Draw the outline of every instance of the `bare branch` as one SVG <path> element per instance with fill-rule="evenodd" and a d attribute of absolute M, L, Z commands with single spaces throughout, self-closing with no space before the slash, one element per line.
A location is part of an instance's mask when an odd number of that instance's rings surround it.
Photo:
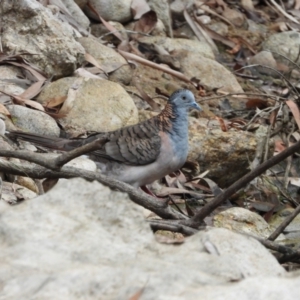
<path fill-rule="evenodd" d="M 252 171 L 244 176 L 238 180 L 213 200 L 208 203 L 194 216 L 188 220 L 182 221 L 182 224 L 195 228 L 196 228 L 202 224 L 205 217 L 207 216 L 222 203 L 225 201 L 232 195 L 251 181 L 255 178 L 260 175 L 268 169 L 287 158 L 289 156 L 293 154 L 300 149 L 300 140 L 292 146 L 287 148 L 276 156 L 274 156 L 260 165 Z"/>
<path fill-rule="evenodd" d="M 132 201 L 152 211 L 162 218 L 169 219 L 183 219 L 187 218 L 169 206 L 164 202 L 157 199 L 125 183 L 103 175 L 99 172 L 94 172 L 68 166 L 64 166 L 59 170 L 50 170 L 42 166 L 20 163 L 13 163 L 3 159 L 0 159 L 0 171 L 16 175 L 27 176 L 33 178 L 67 178 L 80 177 L 91 181 L 96 180 L 105 185 L 113 189 L 117 189 L 123 192 L 128 193 Z M 23 150 L 22 153 L 26 152 L 28 158 L 32 161 L 34 160 L 38 161 L 41 160 L 28 157 L 28 152 Z M 33 157 L 37 153 L 29 152 Z M 22 152 L 20 151 L 13 151 L 16 152 Z M 25 155 L 21 154 L 24 158 Z M 16 155 L 12 157 L 18 156 Z"/>
<path fill-rule="evenodd" d="M 294 219 L 300 212 L 300 204 L 291 214 L 284 219 L 284 220 L 277 228 L 268 238 L 268 240 L 273 241 L 281 234 L 284 230 Z"/>

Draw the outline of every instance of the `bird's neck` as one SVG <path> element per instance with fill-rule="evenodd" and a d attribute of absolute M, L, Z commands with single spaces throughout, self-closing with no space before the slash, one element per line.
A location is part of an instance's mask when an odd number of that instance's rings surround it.
<path fill-rule="evenodd" d="M 184 107 L 179 108 L 173 104 L 172 104 L 168 102 L 165 107 L 159 115 L 157 116 L 158 118 L 160 130 L 171 133 L 174 133 L 180 130 L 181 128 L 181 132 L 185 134 L 187 130 L 188 124 L 187 120 L 188 116 L 186 108 Z"/>

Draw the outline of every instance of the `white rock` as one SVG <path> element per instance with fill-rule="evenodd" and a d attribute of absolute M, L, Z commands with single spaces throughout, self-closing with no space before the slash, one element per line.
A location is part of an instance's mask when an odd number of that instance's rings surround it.
<path fill-rule="evenodd" d="M 164 245 L 156 243 L 147 223 L 142 218 L 142 208 L 132 203 L 126 194 L 113 191 L 96 182 L 91 183 L 80 179 L 73 179 L 59 183 L 48 193 L 14 207 L 9 207 L 5 202 L 0 202 L 0 276 L 2 284 L 1 296 L 6 299 L 128 299 L 145 287 L 140 299 L 232 299 L 234 294 L 243 300 L 253 299 L 264 300 L 266 294 L 270 300 L 297 298 L 296 294 L 299 290 L 299 277 L 286 278 L 284 269 L 279 265 L 274 257 L 257 241 L 223 229 L 214 229 L 194 235 L 181 245 Z"/>
<path fill-rule="evenodd" d="M 38 98 L 39 102 L 46 104 L 49 98 L 70 95 L 69 91 L 73 86 L 72 95 L 70 98 L 70 107 L 69 112 L 66 117 L 60 119 L 61 124 L 63 125 L 66 131 L 70 133 L 88 131 L 101 131 L 99 132 L 111 131 L 121 127 L 134 124 L 138 122 L 138 114 L 137 109 L 131 97 L 126 92 L 121 85 L 110 81 L 91 78 L 85 78 L 70 77 L 60 79 L 48 85 L 41 93 Z"/>
<path fill-rule="evenodd" d="M 123 23 L 124 22 L 130 21 L 132 19 L 131 8 L 131 4 L 132 0 L 89 0 L 89 2 L 93 8 L 97 11 L 99 15 L 107 21 L 115 21 Z M 97 20 L 99 19 L 97 15 L 91 10 L 86 6 L 84 10 L 88 16 Z"/>
<path fill-rule="evenodd" d="M 74 38 L 75 35 L 74 30 L 68 23 L 60 21 L 56 16 L 52 14 L 51 10 L 45 7 L 37 1 L 33 0 L 26 0 L 22 1 L 16 0 L 3 0 L 1 3 L 0 15 L 2 22 L 1 42 L 2 46 L 5 50 L 6 54 L 28 52 L 32 55 L 23 55 L 29 62 L 34 64 L 50 76 L 56 76 L 60 77 L 72 74 L 76 69 L 77 65 L 83 64 L 85 52 L 83 48 Z"/>
<path fill-rule="evenodd" d="M 7 107 L 13 119 L 14 123 L 19 129 L 32 133 L 38 134 L 58 137 L 60 133 L 60 130 L 55 120 L 51 117 L 45 113 L 41 111 L 31 109 L 23 106 L 17 105 L 9 105 Z"/>

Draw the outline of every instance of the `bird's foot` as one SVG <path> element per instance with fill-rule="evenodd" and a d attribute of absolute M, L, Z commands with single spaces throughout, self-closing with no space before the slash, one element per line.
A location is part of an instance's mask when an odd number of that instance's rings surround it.
<path fill-rule="evenodd" d="M 160 197 L 159 197 L 156 195 L 150 190 L 149 190 L 147 186 L 146 185 L 144 186 L 139 187 L 147 194 L 149 194 L 149 195 L 158 199 L 165 199 Z"/>

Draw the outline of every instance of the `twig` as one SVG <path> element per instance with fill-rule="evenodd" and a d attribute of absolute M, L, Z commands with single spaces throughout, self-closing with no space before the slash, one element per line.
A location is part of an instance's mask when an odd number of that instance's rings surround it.
<path fill-rule="evenodd" d="M 291 214 L 284 219 L 284 220 L 276 229 L 268 238 L 268 240 L 273 241 L 281 234 L 284 230 L 294 219 L 300 212 L 300 204 Z"/>
<path fill-rule="evenodd" d="M 255 236 L 254 236 L 250 234 L 244 234 L 257 240 L 263 245 L 267 248 L 274 251 L 281 253 L 285 255 L 288 254 L 286 255 L 294 254 L 298 252 L 300 255 L 300 250 L 299 252 L 294 250 L 290 248 L 276 243 L 272 241 Z"/>
<path fill-rule="evenodd" d="M 195 229 L 187 226 L 182 225 L 175 221 L 155 220 L 151 220 L 149 221 L 151 228 L 154 232 L 158 230 L 165 230 L 173 232 L 178 232 L 183 234 L 187 236 L 190 236 L 198 232 L 199 231 Z"/>
<path fill-rule="evenodd" d="M 111 31 L 104 34 L 99 37 L 99 39 L 101 39 L 106 36 L 117 33 L 118 32 L 122 33 L 123 32 L 135 34 L 139 34 L 145 36 L 149 36 L 147 37 L 151 36 L 151 35 L 141 32 L 129 30 L 114 30 L 116 31 Z"/>
<path fill-rule="evenodd" d="M 247 130 L 250 125 L 255 119 L 258 116 L 264 112 L 266 112 L 270 113 L 278 108 L 278 106 L 274 106 L 276 107 L 268 107 L 264 109 L 258 111 L 251 119 L 244 127 L 244 128 L 242 129 Z"/>
<path fill-rule="evenodd" d="M 201 225 L 205 217 L 207 216 L 223 202 L 227 200 L 230 196 L 236 192 L 255 178 L 260 175 L 268 169 L 280 162 L 300 149 L 300 140 L 292 146 L 287 148 L 276 156 L 274 156 L 260 165 L 255 169 L 238 180 L 228 188 L 221 194 L 219 195 L 213 200 L 208 203 L 194 216 L 190 219 L 182 222 L 182 224 L 195 228 Z"/>
<path fill-rule="evenodd" d="M 298 206 L 298 202 L 289 195 L 288 195 L 287 191 L 280 187 L 280 185 L 275 185 L 273 181 L 272 183 L 268 178 L 267 176 L 265 179 L 266 180 L 270 183 L 269 184 L 274 186 L 281 194 L 281 195 L 287 199 L 296 206 Z M 282 182 L 281 181 L 278 177 L 276 173 L 272 170 L 268 170 L 271 172 L 278 182 Z"/>
<path fill-rule="evenodd" d="M 292 158 L 290 157 L 288 158 L 287 159 L 287 163 L 285 172 L 284 177 L 284 188 L 287 189 L 289 181 L 289 174 L 291 169 L 292 163 Z M 289 145 L 291 136 L 294 132 L 295 128 L 295 120 L 293 119 L 294 122 L 292 122 L 292 128 L 289 133 L 286 140 L 286 144 Z"/>
<path fill-rule="evenodd" d="M 167 68 L 152 62 L 136 55 L 125 51 L 119 50 L 118 51 L 124 58 L 128 60 L 132 60 L 136 61 L 145 65 L 159 70 L 170 74 L 171 75 L 176 77 L 188 83 L 192 83 L 190 79 L 185 76 L 184 74 L 169 68 Z"/>
<path fill-rule="evenodd" d="M 300 69 L 299 65 L 296 62 L 298 61 L 300 52 L 300 47 L 298 53 L 298 54 L 295 60 L 296 61 L 294 61 L 290 59 L 284 55 L 278 52 L 269 50 L 263 50 L 265 51 L 276 54 L 286 59 L 287 60 L 297 68 Z"/>
<path fill-rule="evenodd" d="M 279 12 L 287 18 L 292 21 L 296 23 L 296 24 L 300 24 L 299 23 L 295 18 L 284 11 L 274 0 L 270 0 L 270 1 Z"/>
<path fill-rule="evenodd" d="M 254 65 L 250 65 L 242 67 L 234 72 L 235 73 L 240 71 L 241 70 L 254 67 L 261 67 L 266 69 L 271 70 L 279 75 L 280 75 L 280 77 L 286 81 L 289 86 L 293 89 L 295 93 L 298 97 L 298 98 L 300 97 L 298 92 L 295 86 L 280 72 L 275 69 L 264 65 L 258 64 L 252 64 Z"/>
<path fill-rule="evenodd" d="M 271 130 L 271 125 L 269 125 L 268 128 L 267 132 L 267 136 L 265 144 L 264 154 L 264 158 L 263 161 L 266 161 L 268 159 L 269 147 L 270 138 Z"/>
<path fill-rule="evenodd" d="M 169 219 L 185 219 L 188 218 L 177 211 L 173 209 L 165 203 L 154 198 L 127 184 L 112 178 L 105 176 L 98 172 L 94 172 L 67 166 L 63 166 L 59 171 L 55 170 L 50 170 L 42 166 L 33 165 L 21 163 L 12 163 L 4 159 L 0 159 L 0 170 L 6 173 L 40 179 L 45 178 L 69 178 L 80 177 L 91 181 L 96 180 L 105 185 L 111 188 L 119 190 L 129 194 L 132 201 L 152 211 L 162 218 Z M 33 157 L 36 153 L 29 152 Z M 32 162 L 35 158 L 31 158 Z M 19 150 L 14 152 L 20 152 Z"/>
<path fill-rule="evenodd" d="M 61 167 L 68 162 L 75 158 L 87 153 L 100 149 L 107 140 L 106 138 L 101 138 L 93 141 L 85 145 L 79 147 L 73 150 L 66 152 L 63 153 L 56 158 L 54 162 L 55 166 L 59 168 Z"/>
<path fill-rule="evenodd" d="M 279 100 L 286 101 L 286 98 L 278 96 L 265 94 L 255 93 L 245 93 L 239 92 L 237 93 L 224 93 L 224 95 L 207 97 L 203 97 L 199 102 L 200 103 L 206 101 L 215 99 L 219 99 L 230 96 L 242 96 L 246 97 L 250 96 L 259 97 L 264 97 L 271 98 L 276 101 L 281 101 Z"/>
<path fill-rule="evenodd" d="M 282 257 L 278 258 L 278 262 L 282 264 L 288 262 L 292 262 L 296 260 L 299 260 L 300 258 L 300 250 L 299 252 L 298 250 L 293 253 L 284 255 Z"/>
<path fill-rule="evenodd" d="M 48 153 L 36 153 L 28 151 L 20 150 L 16 151 L 6 150 L 0 150 L 0 156 L 5 157 L 11 157 L 16 158 L 23 159 L 27 161 L 32 162 L 49 169 L 54 170 L 58 170 L 65 164 L 75 158 L 79 156 L 96 150 L 100 148 L 106 140 L 104 139 L 97 139 L 87 144 L 70 151 L 62 153 L 53 159 L 53 157 L 49 157 Z"/>
<path fill-rule="evenodd" d="M 44 190 L 42 183 L 40 179 L 35 179 L 34 181 L 38 189 L 38 194 L 41 195 L 45 193 Z"/>

